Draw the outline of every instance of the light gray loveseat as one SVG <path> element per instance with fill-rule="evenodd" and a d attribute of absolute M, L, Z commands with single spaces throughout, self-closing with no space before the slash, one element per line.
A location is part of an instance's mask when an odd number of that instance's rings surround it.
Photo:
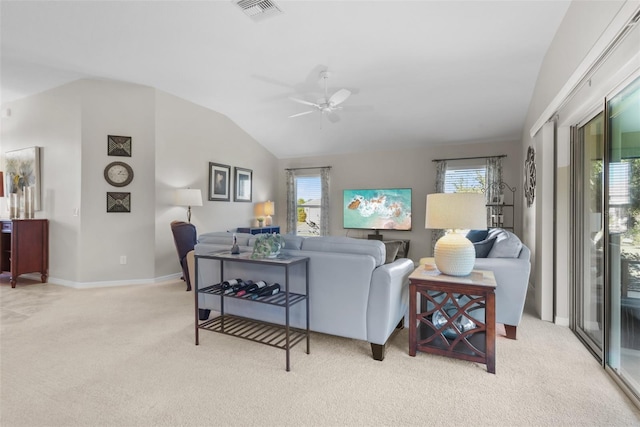
<path fill-rule="evenodd" d="M 531 267 L 530 259 L 531 253 L 528 247 L 524 245 L 516 235 L 504 229 L 496 228 L 488 231 L 486 237 L 481 240 L 475 242 L 471 231 L 467 236 L 473 242 L 476 249 L 476 258 L 474 269 L 479 270 L 488 270 L 493 272 L 497 283 L 496 292 L 496 322 L 504 324 L 507 337 L 516 340 L 517 327 L 521 320 L 525 303 Z"/>
<path fill-rule="evenodd" d="M 387 263 L 385 246 L 381 241 L 339 237 L 303 237 L 284 235 L 285 245 L 281 253 L 309 257 L 309 280 L 310 330 L 317 332 L 366 341 L 371 344 L 374 359 L 383 361 L 386 341 L 397 327 L 401 327 L 408 308 L 408 277 L 414 269 L 414 263 L 409 259 L 403 258 Z M 225 299 L 225 313 L 240 315 L 268 322 L 283 324 L 284 318 L 281 308 L 243 300 Z M 225 279 L 236 278 L 274 282 L 284 285 L 284 269 L 267 268 L 258 264 L 225 263 Z M 231 249 L 233 233 L 222 232 L 200 234 L 195 250 L 197 256 Z M 198 266 L 199 288 L 220 282 L 219 261 L 200 260 Z M 290 291 L 304 294 L 304 267 L 297 264 L 290 272 Z M 306 316 L 304 304 L 297 304 L 290 308 L 290 322 L 293 327 L 304 328 Z M 250 252 L 257 236 L 240 233 L 235 233 L 240 250 Z M 199 307 L 218 311 L 220 298 L 212 295 L 199 295 Z"/>

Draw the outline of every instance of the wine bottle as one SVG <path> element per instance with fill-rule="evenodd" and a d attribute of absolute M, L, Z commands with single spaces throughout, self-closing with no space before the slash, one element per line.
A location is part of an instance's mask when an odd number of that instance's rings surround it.
<path fill-rule="evenodd" d="M 280 292 L 280 285 L 277 283 L 273 283 L 275 284 L 266 287 L 259 291 L 258 294 L 260 296 L 267 296 L 274 295 Z"/>
<path fill-rule="evenodd" d="M 247 280 L 244 285 L 247 285 L 237 292 L 236 291 L 236 296 L 240 297 L 254 292 L 258 290 L 259 289 L 257 284 L 250 280 Z"/>
<path fill-rule="evenodd" d="M 229 294 L 233 292 L 234 292 L 233 287 L 239 283 L 242 283 L 242 279 L 233 279 L 226 281 L 222 282 L 222 289 L 224 290 L 224 294 Z"/>
<path fill-rule="evenodd" d="M 254 283 L 258 286 L 258 290 L 266 288 L 268 285 L 265 281 L 261 280 L 258 281 Z"/>

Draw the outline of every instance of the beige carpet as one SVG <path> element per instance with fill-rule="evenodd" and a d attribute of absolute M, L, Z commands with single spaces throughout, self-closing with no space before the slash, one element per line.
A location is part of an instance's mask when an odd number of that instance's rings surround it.
<path fill-rule="evenodd" d="M 623 426 L 640 425 L 640 414 L 569 330 L 544 322 L 527 313 L 519 328 L 517 342 L 499 336 L 497 344 L 497 375 L 487 373 L 484 365 L 420 353 L 414 358 L 408 356 L 407 329 L 394 336 L 382 363 L 372 360 L 368 343 L 318 334 L 312 336 L 310 355 L 305 354 L 303 343 L 292 349 L 292 372 L 285 372 L 285 351 L 203 330 L 200 347 L 194 345 L 193 293 L 187 293 L 182 282 L 143 286 L 80 290 L 32 282 L 11 289 L 6 280 L 0 283 L 1 311 L 1 426 L 272 426 L 403 425 L 494 426 Z"/>

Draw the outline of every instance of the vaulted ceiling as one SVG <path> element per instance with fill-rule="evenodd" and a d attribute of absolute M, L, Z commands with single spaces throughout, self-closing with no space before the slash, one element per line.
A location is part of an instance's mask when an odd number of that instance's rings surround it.
<path fill-rule="evenodd" d="M 275 1 L 282 13 L 258 19 L 247 17 L 234 1 L 1 1 L 0 100 L 5 103 L 82 78 L 110 79 L 151 86 L 226 115 L 279 158 L 415 147 L 451 143 L 519 140 L 541 62 L 569 5 L 569 1 Z M 316 103 L 325 96 L 321 70 L 329 70 L 328 96 L 344 87 L 352 93 L 341 105 L 337 122 L 330 121 L 328 115 L 290 98 Z M 288 116 L 308 111 L 314 112 L 292 118 Z"/>

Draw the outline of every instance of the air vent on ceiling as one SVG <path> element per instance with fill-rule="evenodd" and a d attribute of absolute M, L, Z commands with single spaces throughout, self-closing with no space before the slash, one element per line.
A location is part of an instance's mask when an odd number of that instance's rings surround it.
<path fill-rule="evenodd" d="M 240 7 L 247 16 L 251 17 L 254 21 L 258 21 L 270 16 L 281 14 L 282 10 L 271 0 L 239 0 L 234 2 Z"/>

